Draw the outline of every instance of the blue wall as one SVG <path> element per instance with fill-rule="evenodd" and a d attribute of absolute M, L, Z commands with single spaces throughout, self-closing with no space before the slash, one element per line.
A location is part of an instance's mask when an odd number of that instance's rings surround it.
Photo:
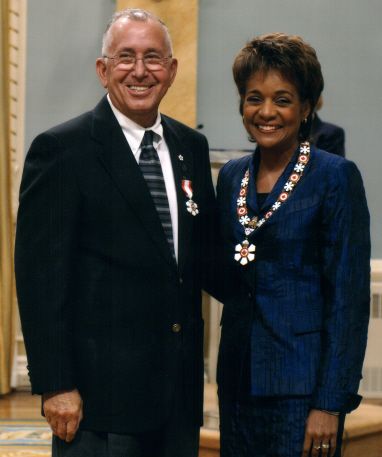
<path fill-rule="evenodd" d="M 373 258 L 382 258 L 382 206 L 381 189 L 382 163 L 378 138 L 382 129 L 381 115 L 382 97 L 382 30 L 380 23 L 382 4 L 381 0 L 315 0 L 200 0 L 199 16 L 198 111 L 198 123 L 202 125 L 212 148 L 250 148 L 238 112 L 238 99 L 231 75 L 231 67 L 234 56 L 247 40 L 258 34 L 275 31 L 300 34 L 315 47 L 322 65 L 325 79 L 324 104 L 320 117 L 345 127 L 347 138 L 347 156 L 358 164 L 364 177 L 372 220 Z M 26 148 L 39 132 L 93 107 L 104 92 L 95 74 L 95 59 L 100 55 L 101 39 L 105 25 L 115 8 L 115 0 L 64 0 L 32 0 L 28 2 L 26 116 Z"/>
<path fill-rule="evenodd" d="M 104 93 L 95 72 L 95 61 L 101 52 L 101 40 L 104 29 L 115 8 L 115 2 L 111 0 L 42 0 L 32 0 L 28 2 L 27 31 L 27 56 L 26 115 L 25 142 L 27 149 L 35 136 L 48 128 L 94 107 L 98 100 Z"/>
<path fill-rule="evenodd" d="M 381 192 L 382 163 L 379 138 L 382 127 L 382 29 L 381 25 L 382 5 L 381 0 L 316 0 L 200 0 L 198 84 L 198 124 L 204 124 L 203 132 L 207 135 L 211 148 L 250 148 L 251 144 L 247 140 L 238 111 L 238 98 L 231 74 L 231 67 L 235 55 L 246 41 L 259 34 L 276 31 L 300 35 L 315 48 L 323 68 L 325 81 L 324 106 L 320 112 L 322 118 L 342 126 L 346 132 L 347 157 L 357 163 L 363 175 L 372 219 L 373 258 L 382 258 L 382 197 Z"/>

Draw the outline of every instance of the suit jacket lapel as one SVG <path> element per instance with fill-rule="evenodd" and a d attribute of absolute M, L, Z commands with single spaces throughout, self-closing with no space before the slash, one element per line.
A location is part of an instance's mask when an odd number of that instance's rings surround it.
<path fill-rule="evenodd" d="M 256 150 L 254 154 L 249 158 L 248 166 L 249 170 L 249 179 L 247 199 L 247 206 L 250 212 L 249 215 L 251 217 L 258 214 L 260 208 L 258 208 L 257 199 L 256 180 L 259 166 L 260 158 L 260 153 Z M 244 172 L 243 175 L 244 178 Z"/>
<path fill-rule="evenodd" d="M 187 146 L 182 141 L 181 135 L 168 117 L 162 115 L 162 123 L 166 142 L 169 149 L 173 170 L 177 197 L 178 213 L 178 267 L 180 275 L 183 270 L 187 257 L 190 246 L 193 222 L 193 217 L 187 212 L 186 203 L 187 199 L 182 188 L 182 180 L 187 179 L 193 181 L 193 163 L 191 151 L 187 150 Z"/>
<path fill-rule="evenodd" d="M 298 156 L 299 152 L 299 146 L 293 155 L 290 161 L 287 165 L 275 184 L 272 190 L 265 201 L 263 207 L 259 211 L 264 210 L 269 207 L 274 203 L 275 203 L 281 193 L 282 193 L 284 186 L 292 172 Z M 284 204 L 287 205 L 288 203 L 288 199 Z"/>
<path fill-rule="evenodd" d="M 142 227 L 156 244 L 159 250 L 169 263 L 175 266 L 161 223 L 147 186 L 140 169 L 118 123 L 113 114 L 106 98 L 104 98 L 97 106 L 94 111 L 94 119 L 92 131 L 93 136 L 102 146 L 99 150 L 99 158 L 120 192 L 142 223 Z"/>
<path fill-rule="evenodd" d="M 257 215 L 264 216 L 264 211 L 270 207 L 277 199 L 283 190 L 283 188 L 293 170 L 293 168 L 297 160 L 297 157 L 299 153 L 299 146 L 294 154 L 275 184 L 272 190 L 268 195 L 262 207 L 258 208 L 257 204 L 255 180 L 257 175 L 259 163 L 260 156 L 258 148 L 255 152 L 254 157 L 250 164 L 250 174 L 254 177 L 250 179 L 248 194 L 248 200 L 247 205 L 252 207 Z M 286 205 L 289 202 L 285 202 Z"/>

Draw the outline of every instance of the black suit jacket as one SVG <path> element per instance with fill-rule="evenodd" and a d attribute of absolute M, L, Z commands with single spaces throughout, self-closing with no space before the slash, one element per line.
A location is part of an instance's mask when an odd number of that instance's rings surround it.
<path fill-rule="evenodd" d="M 313 119 L 311 130 L 311 139 L 313 144 L 319 149 L 325 150 L 343 157 L 345 157 L 345 131 L 340 127 L 336 125 L 326 122 L 322 121 L 316 113 Z"/>
<path fill-rule="evenodd" d="M 201 313 L 201 289 L 206 268 L 213 224 L 214 197 L 206 139 L 200 134 L 173 119 L 162 116 L 165 139 L 169 147 L 177 190 L 179 229 L 179 258 L 177 266 L 173 259 L 145 180 L 107 101 L 104 97 L 94 110 L 39 135 L 32 144 L 26 159 L 20 194 L 15 257 L 18 297 L 33 393 L 39 393 L 78 388 L 84 400 L 84 417 L 81 428 L 121 433 L 149 430 L 159 426 L 166 420 L 172 401 L 173 385 L 180 367 L 186 374 L 187 405 L 197 422 L 201 422 L 203 386 L 203 323 Z M 186 211 L 186 197 L 181 187 L 183 177 L 191 180 L 200 212 L 196 217 Z"/>

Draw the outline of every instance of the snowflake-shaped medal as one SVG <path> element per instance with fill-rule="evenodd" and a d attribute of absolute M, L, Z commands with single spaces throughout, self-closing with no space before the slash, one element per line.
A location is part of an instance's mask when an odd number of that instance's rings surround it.
<path fill-rule="evenodd" d="M 294 168 L 295 171 L 299 173 L 302 173 L 305 167 L 306 166 L 300 163 L 297 163 Z"/>
<path fill-rule="evenodd" d="M 300 147 L 300 153 L 303 154 L 309 154 L 310 152 L 310 147 L 309 143 L 302 143 Z"/>
<path fill-rule="evenodd" d="M 192 216 L 195 216 L 199 214 L 198 205 L 193 200 L 189 199 L 186 203 L 187 209 L 188 212 L 192 214 Z"/>
<path fill-rule="evenodd" d="M 272 206 L 272 210 L 275 211 L 281 206 L 281 203 L 278 201 L 276 201 Z"/>
<path fill-rule="evenodd" d="M 265 222 L 265 218 L 260 219 L 257 223 L 257 227 L 261 227 Z"/>
<path fill-rule="evenodd" d="M 288 181 L 284 186 L 284 190 L 287 191 L 291 191 L 293 189 L 294 185 L 292 182 Z"/>
<path fill-rule="evenodd" d="M 241 244 L 237 244 L 235 247 L 235 252 L 234 259 L 244 266 L 255 259 L 255 255 L 254 253 L 256 249 L 255 245 L 251 244 L 250 245 L 248 240 L 244 240 Z"/>
<path fill-rule="evenodd" d="M 246 215 L 242 216 L 241 216 L 239 220 L 240 224 L 242 224 L 244 226 L 250 222 L 250 218 Z"/>
<path fill-rule="evenodd" d="M 237 199 L 237 206 L 242 206 L 246 204 L 246 198 L 241 196 Z"/>
<path fill-rule="evenodd" d="M 242 179 L 241 183 L 241 187 L 242 185 L 243 187 L 248 185 L 249 181 L 249 180 L 248 176 L 245 175 Z"/>

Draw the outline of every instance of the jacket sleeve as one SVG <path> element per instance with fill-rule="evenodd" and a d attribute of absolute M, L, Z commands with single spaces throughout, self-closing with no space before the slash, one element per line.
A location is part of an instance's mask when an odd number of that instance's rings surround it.
<path fill-rule="evenodd" d="M 331 183 L 322 214 L 321 236 L 322 256 L 322 288 L 324 295 L 324 323 L 321 360 L 317 386 L 313 396 L 313 407 L 327 410 L 348 412 L 356 408 L 359 404 L 361 397 L 357 395 L 366 345 L 370 303 L 370 249 L 369 216 L 364 189 L 361 176 L 355 164 L 349 161 L 343 161 L 331 178 Z"/>
<path fill-rule="evenodd" d="M 29 374 L 33 393 L 42 393 L 75 388 L 75 381 L 73 365 L 71 331 L 71 316 L 72 310 L 71 294 L 75 275 L 74 266 L 76 224 L 78 220 L 79 205 L 78 188 L 75 179 L 75 172 L 62 145 L 54 135 L 42 134 L 34 140 L 26 158 L 20 192 L 20 200 L 17 223 L 15 254 L 15 267 L 17 291 L 21 320 L 27 354 Z"/>
<path fill-rule="evenodd" d="M 232 170 L 232 161 L 229 161 L 222 166 L 219 172 L 216 191 L 217 195 L 217 202 L 216 233 L 215 244 L 216 248 L 214 273 L 216 294 L 218 300 L 224 304 L 235 297 L 237 293 L 237 285 L 239 280 L 237 277 L 237 270 L 233 264 L 233 249 L 229 241 L 231 236 L 231 232 L 232 228 L 228 219 L 227 212 L 229 212 L 232 196 L 232 191 L 231 187 L 234 178 Z"/>
<path fill-rule="evenodd" d="M 200 208 L 202 239 L 201 245 L 202 253 L 201 251 L 202 275 L 202 286 L 205 291 L 215 298 L 219 299 L 219 292 L 217 288 L 216 272 L 217 254 L 217 239 L 218 223 L 215 193 L 212 180 L 211 171 L 211 166 L 209 158 L 209 147 L 206 139 L 203 135 L 200 145 L 199 157 L 197 166 L 199 167 L 202 177 L 202 186 L 203 190 Z"/>

